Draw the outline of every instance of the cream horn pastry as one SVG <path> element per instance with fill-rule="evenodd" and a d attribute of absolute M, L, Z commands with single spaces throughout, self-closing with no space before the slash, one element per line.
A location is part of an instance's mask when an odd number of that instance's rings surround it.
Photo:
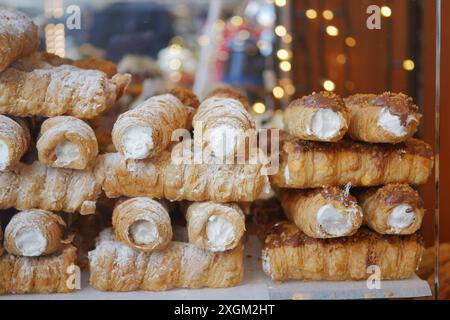
<path fill-rule="evenodd" d="M 197 101 L 193 93 L 190 91 L 191 98 L 185 101 L 190 101 L 192 106 L 183 104 L 183 97 L 178 98 L 177 94 L 182 93 L 185 97 L 188 93 L 177 90 L 172 93 L 155 96 L 146 100 L 135 108 L 120 115 L 113 127 L 112 134 L 113 142 L 116 149 L 128 159 L 145 159 L 157 155 L 167 148 L 173 140 L 172 134 L 178 129 L 190 129 Z"/>
<path fill-rule="evenodd" d="M 28 128 L 22 119 L 16 121 L 6 116 L 0 115 L 0 172 L 17 164 L 28 149 L 30 144 L 30 133 Z"/>
<path fill-rule="evenodd" d="M 68 115 L 85 119 L 90 119 L 100 114 L 111 107 L 121 96 L 125 90 L 130 80 L 130 76 L 126 74 L 118 74 L 109 79 L 107 75 L 101 71 L 80 69 L 70 65 L 63 65 L 54 67 L 41 61 L 37 66 L 33 64 L 25 66 L 20 64 L 8 68 L 0 74 L 0 113 L 22 117 L 29 116 L 40 116 L 51 117 L 59 115 Z"/>
<path fill-rule="evenodd" d="M 421 117 L 418 107 L 414 104 L 412 99 L 406 95 L 401 93 L 393 93 L 387 92 L 380 95 L 370 94 L 356 94 L 344 100 L 350 112 L 350 124 L 348 134 L 352 139 L 362 141 L 373 143 L 397 143 L 405 140 L 413 136 L 419 125 Z"/>
<path fill-rule="evenodd" d="M 245 107 L 249 103 L 235 90 L 226 88 L 213 91 L 200 105 L 193 119 L 194 137 L 202 136 L 202 148 L 206 153 L 216 157 L 230 157 L 245 151 L 246 142 L 245 137 L 250 131 L 255 130 L 255 124 L 250 114 Z"/>
<path fill-rule="evenodd" d="M 73 292 L 76 288 L 75 283 L 76 267 L 75 263 L 76 253 L 76 248 L 67 244 L 64 248 L 52 255 L 40 257 L 25 257 L 6 254 L 0 257 L 0 294 L 4 294 L 11 293 L 16 294 L 39 293 L 66 293 Z"/>
<path fill-rule="evenodd" d="M 233 249 L 225 252 L 216 253 L 200 249 L 189 243 L 177 242 L 170 242 L 168 246 L 161 251 L 147 253 L 130 247 L 125 244 L 114 239 L 111 230 L 107 229 L 100 234 L 96 249 L 89 253 L 90 267 L 90 285 L 98 290 L 105 291 L 134 291 L 138 290 L 153 291 L 162 291 L 174 288 L 200 288 L 204 287 L 221 288 L 236 286 L 242 281 L 244 272 L 243 255 L 243 246 L 240 245 Z"/>
<path fill-rule="evenodd" d="M 4 70 L 14 61 L 20 58 L 28 55 L 34 52 L 38 47 L 39 42 L 38 37 L 38 31 L 37 27 L 30 18 L 23 13 L 15 10 L 7 9 L 0 9 L 0 73 Z"/>
<path fill-rule="evenodd" d="M 42 125 L 39 138 L 36 145 L 38 151 L 39 161 L 52 167 L 82 170 L 98 156 L 98 144 L 95 133 L 91 127 L 85 121 L 69 116 L 58 116 L 45 120 Z"/>
<path fill-rule="evenodd" d="M 281 144 L 280 165 L 278 172 L 270 177 L 273 184 L 283 188 L 314 188 L 326 185 L 343 186 L 350 183 L 354 186 L 374 186 L 392 183 L 406 183 L 414 185 L 425 184 L 431 174 L 434 163 L 433 153 L 431 147 L 423 141 L 411 138 L 403 143 L 393 145 L 385 144 L 370 144 L 354 142 L 345 140 L 335 143 L 312 142 L 286 138 Z"/>
<path fill-rule="evenodd" d="M 259 196 L 265 184 L 265 176 L 262 171 L 264 166 L 260 164 L 218 164 L 202 163 L 178 164 L 172 161 L 170 152 L 164 151 L 159 155 L 153 158 L 139 161 L 127 160 L 118 153 L 103 154 L 98 157 L 95 171 L 96 177 L 108 197 L 114 198 L 120 196 L 162 198 L 179 201 L 183 200 L 196 201 L 212 201 L 222 203 L 244 201 L 252 201 Z"/>
<path fill-rule="evenodd" d="M 186 215 L 189 242 L 198 248 L 208 250 L 214 252 L 221 252 L 232 249 L 239 245 L 245 230 L 245 216 L 240 207 L 236 204 L 222 204 L 211 202 L 197 202 L 190 205 L 187 210 Z"/>
<path fill-rule="evenodd" d="M 358 199 L 364 213 L 364 223 L 371 229 L 382 234 L 392 234 L 403 235 L 412 234 L 420 229 L 425 211 L 423 202 L 418 192 L 406 184 L 391 184 L 377 188 L 370 188 L 362 191 L 357 194 Z"/>
<path fill-rule="evenodd" d="M 295 190 L 283 189 L 280 194 L 280 200 L 287 218 L 296 224 L 298 228 L 308 236 L 314 238 L 333 238 L 345 236 L 350 236 L 356 233 L 363 221 L 363 213 L 355 198 L 339 187 L 325 187 L 323 188 L 304 190 Z"/>
<path fill-rule="evenodd" d="M 284 118 L 285 130 L 293 136 L 305 140 L 334 142 L 342 139 L 348 129 L 349 123 L 349 112 L 342 98 L 335 94 L 330 92 L 320 92 L 292 101 L 284 112 Z"/>
<path fill-rule="evenodd" d="M 413 276 L 419 265 L 424 248 L 422 238 L 417 234 L 402 236 L 382 235 L 362 227 L 354 236 L 329 239 L 317 239 L 309 237 L 299 230 L 293 223 L 283 222 L 274 226 L 266 238 L 262 254 L 263 271 L 275 281 L 296 280 L 323 280 L 344 281 L 366 279 L 372 274 L 369 267 L 378 266 L 382 280 L 391 280 L 406 279 Z"/>
<path fill-rule="evenodd" d="M 31 165 L 20 163 L 12 169 L 6 171 L 0 172 L 0 209 L 15 208 L 19 210 L 25 210 L 37 208 L 50 211 L 79 212 L 82 214 L 91 214 L 95 213 L 96 201 L 101 192 L 101 186 L 96 180 L 92 169 L 88 169 L 83 171 L 78 170 L 51 168 L 35 160 Z"/>
<path fill-rule="evenodd" d="M 52 254 L 61 249 L 63 245 L 62 243 L 64 231 L 66 225 L 63 219 L 59 216 L 53 213 L 38 209 L 31 209 L 33 210 L 23 211 L 15 214 L 5 229 L 5 248 L 11 255 L 33 257 Z"/>
<path fill-rule="evenodd" d="M 159 202 L 150 198 L 142 197 L 137 197 L 122 202 L 116 206 L 113 213 L 112 222 L 116 239 L 125 243 L 131 247 L 146 252 L 150 252 L 164 249 L 172 239 L 172 229 L 170 217 L 166 208 Z"/>

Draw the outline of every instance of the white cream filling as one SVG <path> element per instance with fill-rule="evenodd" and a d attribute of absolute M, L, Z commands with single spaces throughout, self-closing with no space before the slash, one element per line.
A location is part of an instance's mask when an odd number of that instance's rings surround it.
<path fill-rule="evenodd" d="M 398 137 L 401 137 L 407 134 L 407 127 L 411 121 L 415 120 L 415 117 L 411 115 L 408 116 L 406 123 L 406 125 L 402 125 L 400 117 L 391 113 L 389 108 L 385 107 L 379 112 L 378 126 Z"/>
<path fill-rule="evenodd" d="M 410 205 L 406 204 L 400 204 L 392 209 L 387 222 L 388 224 L 394 231 L 399 232 L 403 229 L 407 228 L 413 223 L 415 218 L 414 209 Z"/>
<path fill-rule="evenodd" d="M 55 165 L 60 166 L 65 166 L 69 165 L 73 162 L 78 160 L 80 156 L 80 149 L 78 145 L 72 142 L 68 141 L 62 141 L 56 146 L 55 150 L 55 154 L 56 158 Z"/>
<path fill-rule="evenodd" d="M 4 170 L 9 165 L 10 161 L 10 153 L 7 143 L 2 140 L 0 140 L 0 171 Z"/>
<path fill-rule="evenodd" d="M 226 246 L 233 242 L 235 238 L 235 229 L 233 225 L 229 221 L 222 217 L 214 215 L 212 215 L 208 220 L 206 227 L 206 235 L 212 251 L 224 251 L 226 248 Z"/>
<path fill-rule="evenodd" d="M 21 255 L 30 257 L 39 256 L 44 252 L 47 245 L 47 241 L 43 234 L 39 230 L 28 228 L 24 228 L 18 232 L 15 238 L 15 244 L 18 250 L 20 251 Z"/>
<path fill-rule="evenodd" d="M 330 109 L 318 109 L 314 114 L 311 119 L 310 125 L 307 129 L 308 133 L 313 135 L 321 139 L 329 139 L 334 137 L 338 134 L 341 129 L 343 125 L 343 120 L 340 114 Z"/>
<path fill-rule="evenodd" d="M 122 138 L 122 143 L 124 151 L 124 154 L 127 159 L 143 159 L 147 158 L 154 147 L 154 144 L 152 136 L 153 133 L 151 128 L 144 127 L 140 126 L 134 126 L 125 132 Z"/>
<path fill-rule="evenodd" d="M 231 154 L 235 149 L 239 135 L 238 130 L 228 125 L 221 125 L 207 131 L 205 134 L 209 146 L 215 157 L 222 157 Z"/>
<path fill-rule="evenodd" d="M 130 235 L 134 243 L 138 245 L 147 245 L 158 241 L 159 237 L 159 234 L 155 224 L 151 221 L 147 220 L 138 220 L 131 225 L 130 230 Z"/>
<path fill-rule="evenodd" d="M 289 184 L 290 180 L 290 174 L 289 167 L 286 163 L 286 165 L 284 169 L 284 175 L 285 183 L 288 184 Z"/>
<path fill-rule="evenodd" d="M 331 204 L 328 204 L 323 206 L 318 210 L 317 215 L 317 220 L 320 227 L 328 234 L 332 236 L 343 236 L 347 234 L 352 229 L 354 216 L 354 215 L 349 208 L 349 215 L 344 215 Z"/>

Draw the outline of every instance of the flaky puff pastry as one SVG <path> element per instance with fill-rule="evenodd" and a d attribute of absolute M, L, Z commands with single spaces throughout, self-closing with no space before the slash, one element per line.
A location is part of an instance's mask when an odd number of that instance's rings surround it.
<path fill-rule="evenodd" d="M 6 254 L 0 257 L 0 294 L 12 293 L 15 294 L 41 293 L 66 293 L 73 292 L 75 288 L 76 267 L 75 263 L 76 253 L 76 248 L 68 244 L 60 251 L 52 255 L 40 257 L 23 257 Z"/>
<path fill-rule="evenodd" d="M 134 291 L 138 290 L 153 291 L 162 291 L 174 288 L 199 288 L 203 287 L 220 288 L 236 286 L 242 281 L 244 272 L 243 253 L 243 246 L 241 245 L 232 250 L 219 253 L 214 253 L 206 250 L 202 250 L 189 243 L 177 242 L 172 242 L 162 251 L 147 253 L 136 250 L 114 239 L 111 231 L 107 229 L 100 235 L 96 249 L 89 253 L 90 267 L 90 286 L 102 291 Z"/>
<path fill-rule="evenodd" d="M 368 227 L 377 232 L 383 234 L 396 234 L 403 235 L 412 234 L 420 229 L 425 211 L 422 199 L 417 191 L 405 184 L 391 184 L 377 188 L 371 188 L 358 192 L 357 196 L 364 213 L 364 222 Z"/>
<path fill-rule="evenodd" d="M 0 209 L 15 208 L 19 210 L 25 210 L 37 208 L 50 211 L 79 212 L 82 214 L 93 214 L 95 211 L 96 201 L 101 192 L 101 185 L 96 181 L 92 168 L 84 171 L 67 169 L 61 169 L 49 167 L 37 161 L 29 165 L 20 163 L 12 169 L 6 171 L 0 172 Z"/>
<path fill-rule="evenodd" d="M 115 148 L 128 159 L 145 159 L 157 155 L 167 148 L 172 141 L 178 141 L 179 137 L 171 137 L 177 129 L 190 129 L 196 105 L 196 96 L 189 91 L 190 99 L 186 99 L 187 94 L 187 88 L 183 91 L 179 89 L 172 93 L 155 96 L 146 100 L 135 108 L 126 112 L 119 116 L 112 130 L 112 137 Z M 192 104 L 193 106 L 183 104 L 183 100 Z M 182 94 L 179 99 L 175 94 Z"/>
<path fill-rule="evenodd" d="M 147 252 L 157 251 L 165 248 L 172 239 L 172 229 L 170 217 L 167 209 L 159 202 L 150 198 L 144 197 L 138 197 L 123 201 L 115 207 L 112 218 L 112 223 L 116 239 L 125 243 L 135 249 Z"/>
<path fill-rule="evenodd" d="M 0 172 L 17 164 L 28 149 L 30 144 L 30 133 L 28 128 L 23 120 L 19 119 L 16 121 L 6 116 L 0 115 Z"/>
<path fill-rule="evenodd" d="M 38 151 L 39 161 L 52 167 L 82 170 L 98 156 L 98 144 L 95 133 L 91 127 L 85 121 L 69 116 L 58 116 L 45 120 L 42 125 L 39 138 L 36 145 Z"/>
<path fill-rule="evenodd" d="M 37 26 L 33 23 L 32 19 L 27 16 L 23 13 L 15 10 L 7 9 L 0 9 L 0 72 L 4 71 L 12 62 L 19 58 L 29 55 L 37 49 L 39 43 Z"/>
<path fill-rule="evenodd" d="M 104 72 L 110 78 L 111 78 L 118 73 L 116 65 L 112 62 L 107 60 L 94 58 L 89 58 L 85 59 L 75 60 L 64 58 L 54 54 L 46 52 L 37 52 L 29 57 L 42 61 L 46 62 L 54 66 L 59 66 L 65 64 L 72 65 L 78 68 L 83 69 L 92 70 L 96 70 Z"/>
<path fill-rule="evenodd" d="M 284 120 L 285 130 L 293 136 L 306 140 L 335 142 L 341 140 L 347 131 L 349 124 L 349 112 L 341 97 L 331 92 L 322 92 L 309 95 L 291 102 L 284 112 Z"/>
<path fill-rule="evenodd" d="M 165 198 L 169 200 L 210 201 L 222 203 L 244 201 L 252 201 L 258 197 L 264 186 L 266 177 L 263 173 L 263 165 L 257 164 L 212 164 L 208 163 L 194 164 L 174 163 L 171 158 L 171 152 L 163 151 L 159 156 L 141 161 L 127 160 L 118 153 L 113 153 L 101 155 L 97 158 L 97 164 L 95 170 L 96 177 L 108 197 L 114 198 L 119 196 L 136 197 L 144 196 L 154 198 Z"/>
<path fill-rule="evenodd" d="M 186 212 L 187 227 L 189 242 L 198 248 L 208 250 L 214 252 L 221 252 L 232 249 L 239 245 L 245 230 L 245 216 L 240 207 L 236 204 L 222 204 L 211 202 L 197 202 L 190 205 Z"/>
<path fill-rule="evenodd" d="M 66 225 L 63 219 L 59 216 L 51 212 L 37 209 L 23 211 L 15 214 L 8 224 L 5 230 L 5 249 L 11 254 L 18 256 L 28 256 L 28 257 L 49 255 L 54 253 L 63 247 L 62 243 L 64 231 Z"/>
<path fill-rule="evenodd" d="M 331 239 L 316 239 L 308 237 L 303 233 L 292 223 L 284 222 L 273 227 L 266 239 L 262 254 L 263 271 L 275 281 L 295 280 L 360 280 L 368 278 L 379 267 L 381 280 L 389 280 L 406 279 L 412 277 L 417 269 L 424 250 L 421 237 L 417 234 L 405 236 L 395 236 L 381 235 L 362 227 L 354 236 Z"/>
<path fill-rule="evenodd" d="M 333 238 L 345 236 L 350 236 L 356 233 L 363 221 L 363 213 L 355 198 L 339 187 L 326 187 L 322 188 L 307 190 L 293 190 L 283 189 L 280 193 L 280 200 L 285 213 L 289 220 L 295 223 L 300 230 L 310 237 L 315 238 Z"/>
<path fill-rule="evenodd" d="M 397 143 L 411 138 L 417 130 L 422 115 L 418 112 L 418 107 L 414 104 L 412 98 L 400 93 L 393 93 L 387 92 L 380 95 L 370 94 L 356 94 L 344 100 L 350 112 L 350 125 L 348 134 L 352 139 L 372 143 Z"/>
<path fill-rule="evenodd" d="M 245 134 L 249 133 L 255 129 L 255 123 L 246 108 L 248 103 L 244 97 L 239 94 L 239 92 L 230 88 L 222 88 L 214 91 L 201 103 L 193 119 L 194 135 L 197 137 L 202 137 L 202 147 L 205 153 L 217 157 L 232 157 L 241 152 L 245 151 L 246 143 Z"/>
<path fill-rule="evenodd" d="M 431 147 L 423 141 L 415 139 L 410 139 L 403 143 L 393 145 L 383 144 L 370 144 L 353 142 L 346 140 L 335 143 L 312 142 L 286 138 L 282 143 L 280 158 L 280 167 L 276 174 L 270 176 L 272 184 L 284 188 L 314 188 L 326 185 L 343 186 L 350 182 L 353 186 L 374 186 L 392 183 L 406 183 L 416 185 L 425 184 L 431 174 L 434 163 L 434 157 Z"/>
<path fill-rule="evenodd" d="M 85 119 L 90 119 L 100 114 L 111 107 L 122 95 L 130 81 L 130 76 L 126 74 L 117 74 L 110 79 L 102 71 L 81 69 L 70 65 L 52 66 L 44 62 L 34 63 L 23 62 L 10 67 L 0 74 L 0 90 L 2 98 L 0 102 L 0 113 L 22 117 L 29 116 L 40 116 L 51 117 L 59 115 L 68 115 Z"/>

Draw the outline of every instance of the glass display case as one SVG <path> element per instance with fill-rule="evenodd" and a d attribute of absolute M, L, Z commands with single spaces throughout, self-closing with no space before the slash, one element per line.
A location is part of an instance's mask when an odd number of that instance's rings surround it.
<path fill-rule="evenodd" d="M 98 291 L 90 286 L 88 270 L 81 272 L 80 286 L 72 294 L 34 295 L 4 295 L 0 299 L 42 298 L 47 299 L 262 299 L 352 299 L 429 298 L 437 295 L 440 280 L 437 275 L 439 244 L 439 160 L 440 144 L 439 133 L 441 50 L 441 1 L 397 0 L 346 1 L 342 0 L 175 0 L 120 1 L 92 0 L 2 0 L 0 6 L 19 10 L 31 17 L 38 28 L 39 50 L 71 61 L 95 59 L 112 61 L 118 73 L 129 73 L 132 77 L 127 90 L 116 106 L 94 125 L 102 129 L 104 135 L 109 136 L 119 115 L 138 106 L 148 99 L 180 86 L 192 89 L 200 101 L 205 100 L 213 89 L 226 85 L 238 89 L 248 101 L 245 107 L 259 129 L 284 129 L 285 111 L 292 102 L 316 92 L 334 93 L 343 98 L 358 94 L 403 93 L 412 98 L 422 116 L 415 137 L 431 146 L 434 153 L 433 168 L 427 181 L 413 188 L 420 193 L 425 213 L 420 231 L 425 251 L 417 275 L 401 280 L 382 280 L 379 284 L 368 269 L 367 280 L 345 281 L 274 281 L 264 273 L 261 252 L 268 242 L 260 241 L 258 219 L 254 216 L 259 206 L 250 203 L 242 204 L 242 210 L 247 214 L 244 265 L 245 274 L 241 283 L 231 288 L 174 289 L 162 292 L 135 291 L 118 293 Z M 90 228 L 91 224 L 110 226 L 112 209 L 105 199 L 108 221 L 84 223 L 84 228 Z M 5 212 L 0 221 L 4 231 L 14 212 Z M 65 218 L 68 225 L 78 223 L 77 213 Z M 100 152 L 110 152 L 108 148 L 99 145 Z M 399 172 L 404 164 L 398 162 Z M 318 170 L 308 166 L 305 170 Z M 88 259 L 85 251 L 84 263 Z"/>

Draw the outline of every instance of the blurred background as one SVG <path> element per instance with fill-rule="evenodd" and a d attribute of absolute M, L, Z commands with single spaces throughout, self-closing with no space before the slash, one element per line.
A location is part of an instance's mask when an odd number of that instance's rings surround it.
<path fill-rule="evenodd" d="M 119 71 L 132 73 L 134 79 L 124 103 L 132 106 L 146 98 L 178 85 L 192 87 L 201 97 L 216 86 L 226 84 L 238 87 L 249 98 L 251 111 L 260 127 L 280 127 L 283 110 L 291 100 L 316 91 L 334 91 L 344 97 L 356 93 L 380 93 L 386 91 L 403 92 L 413 97 L 425 116 L 418 136 L 435 146 L 435 110 L 436 0 L 267 0 L 172 0 L 122 1 L 98 0 L 0 0 L 1 5 L 17 8 L 32 16 L 40 28 L 41 48 L 57 55 L 74 59 L 92 57 L 109 59 L 118 64 Z M 449 119 L 450 89 L 449 43 L 450 17 L 450 1 L 443 1 L 442 108 L 442 127 L 441 160 L 444 164 L 450 161 L 445 119 Z M 450 186 L 450 171 L 443 165 L 441 171 L 441 241 L 450 241 L 450 220 L 449 205 L 445 198 Z M 434 239 L 435 184 L 433 179 L 422 189 L 428 211 L 423 231 L 428 244 L 432 244 Z M 366 23 L 370 15 L 367 10 L 372 4 L 379 7 L 381 29 L 369 30 Z"/>

